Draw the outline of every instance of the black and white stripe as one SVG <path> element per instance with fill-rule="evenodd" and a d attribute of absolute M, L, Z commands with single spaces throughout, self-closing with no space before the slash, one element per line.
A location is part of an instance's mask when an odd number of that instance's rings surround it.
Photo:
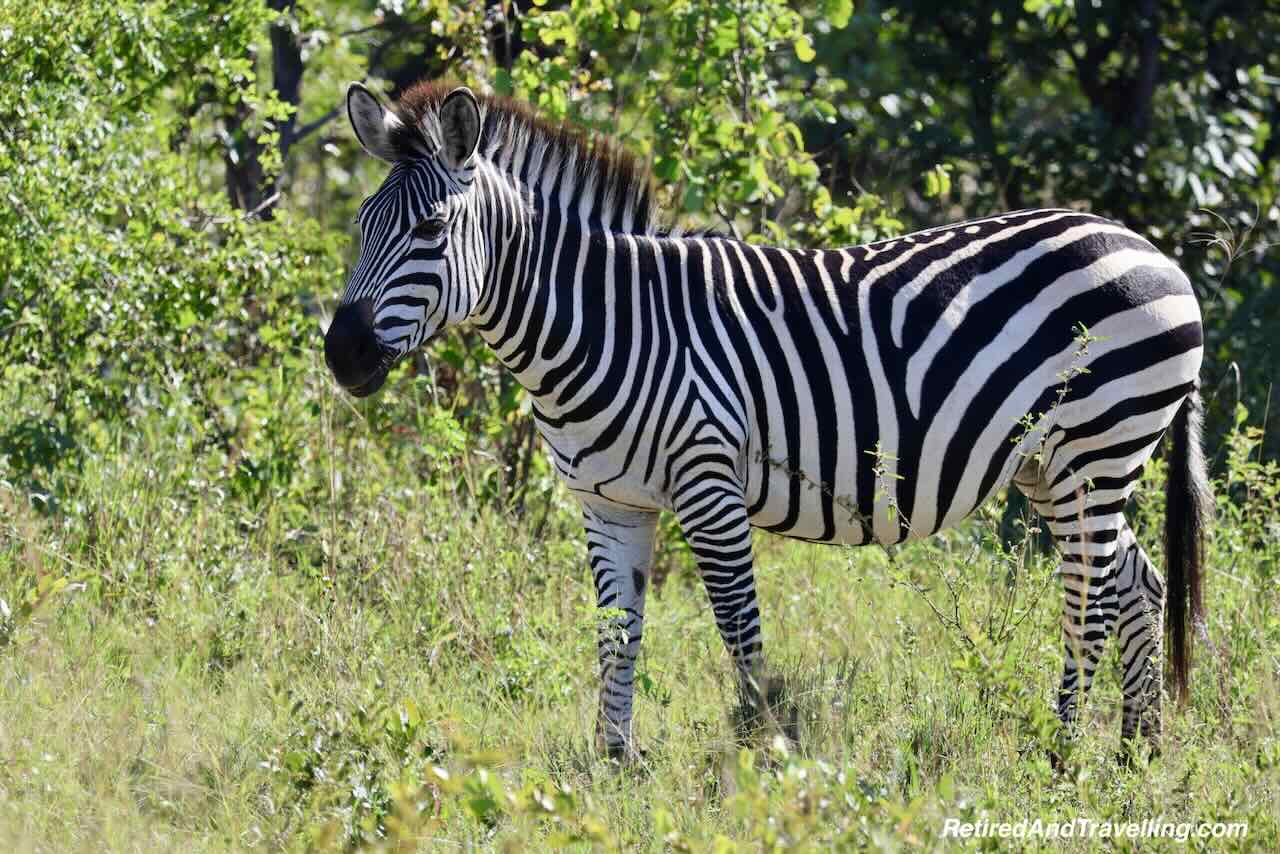
<path fill-rule="evenodd" d="M 1058 711 L 1070 722 L 1111 633 L 1121 641 L 1125 694 L 1124 734 L 1158 729 L 1164 582 L 1136 542 L 1122 512 L 1144 463 L 1175 418 L 1192 445 L 1198 442 L 1195 389 L 1203 350 L 1199 308 L 1186 276 L 1148 242 L 1115 222 L 1068 210 L 1021 211 L 930 230 L 865 246 L 823 252 L 763 247 L 720 236 L 682 236 L 656 231 L 647 184 L 623 157 L 539 121 L 509 101 L 476 100 L 475 141 L 451 126 L 439 107 L 458 91 L 426 83 L 402 98 L 395 115 L 352 117 L 363 142 L 389 127 L 380 156 L 399 151 L 387 182 L 362 208 L 363 250 L 343 303 L 372 300 L 378 338 L 390 359 L 408 352 L 446 325 L 469 320 L 532 395 L 535 418 L 560 475 L 582 502 L 599 605 L 620 610 L 599 641 L 603 679 L 599 736 L 610 751 L 630 747 L 632 689 L 657 512 L 673 509 L 696 556 L 722 637 L 746 681 L 763 665 L 763 639 L 753 575 L 751 527 L 823 543 L 896 543 L 954 525 L 1011 482 L 1028 494 L 1062 551 L 1066 661 Z M 1203 461 L 1188 450 L 1180 461 L 1189 514 L 1204 510 Z M 460 163 L 432 154 L 452 132 L 475 152 Z M 413 237 L 416 224 L 443 215 L 449 227 L 434 245 Z M 1192 612 L 1198 612 L 1198 560 L 1191 560 Z M 1187 575 L 1179 570 L 1178 602 L 1182 604 Z"/>

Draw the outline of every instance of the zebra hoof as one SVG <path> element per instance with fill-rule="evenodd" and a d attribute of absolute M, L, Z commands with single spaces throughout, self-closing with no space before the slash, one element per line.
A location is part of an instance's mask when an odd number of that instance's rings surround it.
<path fill-rule="evenodd" d="M 1139 739 L 1129 736 L 1122 737 L 1120 749 L 1115 753 L 1115 759 L 1117 766 L 1125 770 L 1134 770 L 1141 764 L 1149 764 L 1160 758 L 1160 745 L 1153 739 L 1146 737 Z"/>
<path fill-rule="evenodd" d="M 620 767 L 633 765 L 643 760 L 646 754 L 636 747 L 632 739 L 612 740 L 606 738 L 603 725 L 598 724 L 596 735 L 596 751 L 602 760 L 610 764 Z"/>
<path fill-rule="evenodd" d="M 1060 741 L 1052 746 L 1046 746 L 1044 749 L 1052 771 L 1055 775 L 1064 776 L 1072 774 L 1076 767 L 1076 763 L 1072 762 L 1073 745 L 1070 741 Z"/>
<path fill-rule="evenodd" d="M 643 765 L 647 758 L 647 751 L 623 744 L 604 745 L 600 752 L 601 758 L 609 765 L 619 769 L 625 769 Z"/>

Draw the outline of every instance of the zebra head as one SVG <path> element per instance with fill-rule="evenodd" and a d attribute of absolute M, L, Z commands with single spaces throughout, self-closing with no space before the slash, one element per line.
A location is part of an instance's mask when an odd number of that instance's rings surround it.
<path fill-rule="evenodd" d="M 482 118 L 479 102 L 467 87 L 457 87 L 444 96 L 428 118 L 410 125 L 362 85 L 351 84 L 347 99 L 348 115 L 358 140 L 367 152 L 393 166 L 380 188 L 362 203 L 358 216 L 362 243 L 358 261 L 325 336 L 325 358 L 337 382 L 355 396 L 365 396 L 380 389 L 392 365 L 448 325 L 465 320 L 478 300 L 482 282 L 484 253 L 472 189 Z"/>

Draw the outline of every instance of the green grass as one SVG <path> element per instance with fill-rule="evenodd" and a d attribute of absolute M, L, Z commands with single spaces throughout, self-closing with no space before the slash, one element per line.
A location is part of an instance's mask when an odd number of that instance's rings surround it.
<path fill-rule="evenodd" d="M 650 600 L 635 719 L 644 760 L 623 770 L 598 759 L 592 747 L 595 700 L 594 602 L 576 515 L 557 492 L 542 523 L 534 510 L 523 521 L 471 503 L 457 484 L 466 461 L 390 451 L 363 418 L 324 411 L 292 486 L 250 501 L 175 419 L 149 418 L 136 431 L 101 435 L 51 512 L 36 508 L 16 479 L 0 489 L 0 700 L 0 850 L 266 850 L 374 846 L 431 849 L 573 846 L 655 850 L 762 844 L 945 850 L 945 818 L 1248 821 L 1248 837 L 1229 847 L 1273 851 L 1280 843 L 1280 679 L 1280 598 L 1275 497 L 1238 484 L 1228 490 L 1241 511 L 1221 517 L 1212 544 L 1207 600 L 1214 651 L 1201 645 L 1189 707 L 1167 718 L 1163 756 L 1128 768 L 1117 762 L 1120 697 L 1112 669 L 1102 671 L 1063 773 L 1051 771 L 1045 750 L 1056 742 L 1047 717 L 1058 676 L 1060 594 L 1048 562 L 997 554 L 990 513 L 961 531 L 895 551 L 809 546 L 758 535 L 758 571 L 771 667 L 783 684 L 777 715 L 798 729 L 798 744 L 775 749 L 777 725 L 740 733 L 728 663 L 697 580 L 677 555 L 670 575 Z M 1033 842 L 1046 849 L 1183 849 L 1178 841 Z M 1143 493 L 1142 538 L 1158 559 L 1158 507 Z M 1002 605 L 1027 617 L 1001 630 Z"/>

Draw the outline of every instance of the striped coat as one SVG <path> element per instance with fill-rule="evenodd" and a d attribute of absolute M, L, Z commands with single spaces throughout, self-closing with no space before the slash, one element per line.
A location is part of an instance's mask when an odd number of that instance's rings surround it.
<path fill-rule="evenodd" d="M 376 390 L 395 361 L 450 324 L 471 322 L 533 398 L 534 415 L 558 472 L 582 504 L 599 604 L 620 614 L 599 641 L 602 684 L 598 736 L 604 750 L 630 752 L 632 696 L 657 511 L 674 511 L 697 559 L 719 628 L 748 691 L 759 688 L 764 643 L 754 582 L 751 527 L 822 543 L 893 543 L 955 525 L 1001 489 L 1016 483 L 1046 521 L 1062 553 L 1065 667 L 1057 710 L 1070 723 L 1110 635 L 1120 635 L 1125 698 L 1124 735 L 1158 732 L 1164 608 L 1167 600 L 1175 677 L 1185 685 L 1188 610 L 1199 610 L 1200 526 L 1207 500 L 1196 394 L 1203 344 L 1198 305 L 1186 276 L 1146 240 L 1112 221 L 1068 210 L 1023 211 L 947 226 L 864 246 L 822 252 L 762 247 L 723 237 L 660 232 L 644 170 L 611 145 L 542 121 L 520 105 L 442 84 L 419 84 L 390 111 L 358 85 L 348 94 L 351 122 L 365 149 L 394 165 L 385 184 L 361 209 L 362 253 L 325 340 L 326 355 L 339 383 L 360 395 Z M 1174 434 L 1168 545 L 1171 593 L 1128 527 L 1123 509 L 1145 462 L 1170 426 Z"/>

